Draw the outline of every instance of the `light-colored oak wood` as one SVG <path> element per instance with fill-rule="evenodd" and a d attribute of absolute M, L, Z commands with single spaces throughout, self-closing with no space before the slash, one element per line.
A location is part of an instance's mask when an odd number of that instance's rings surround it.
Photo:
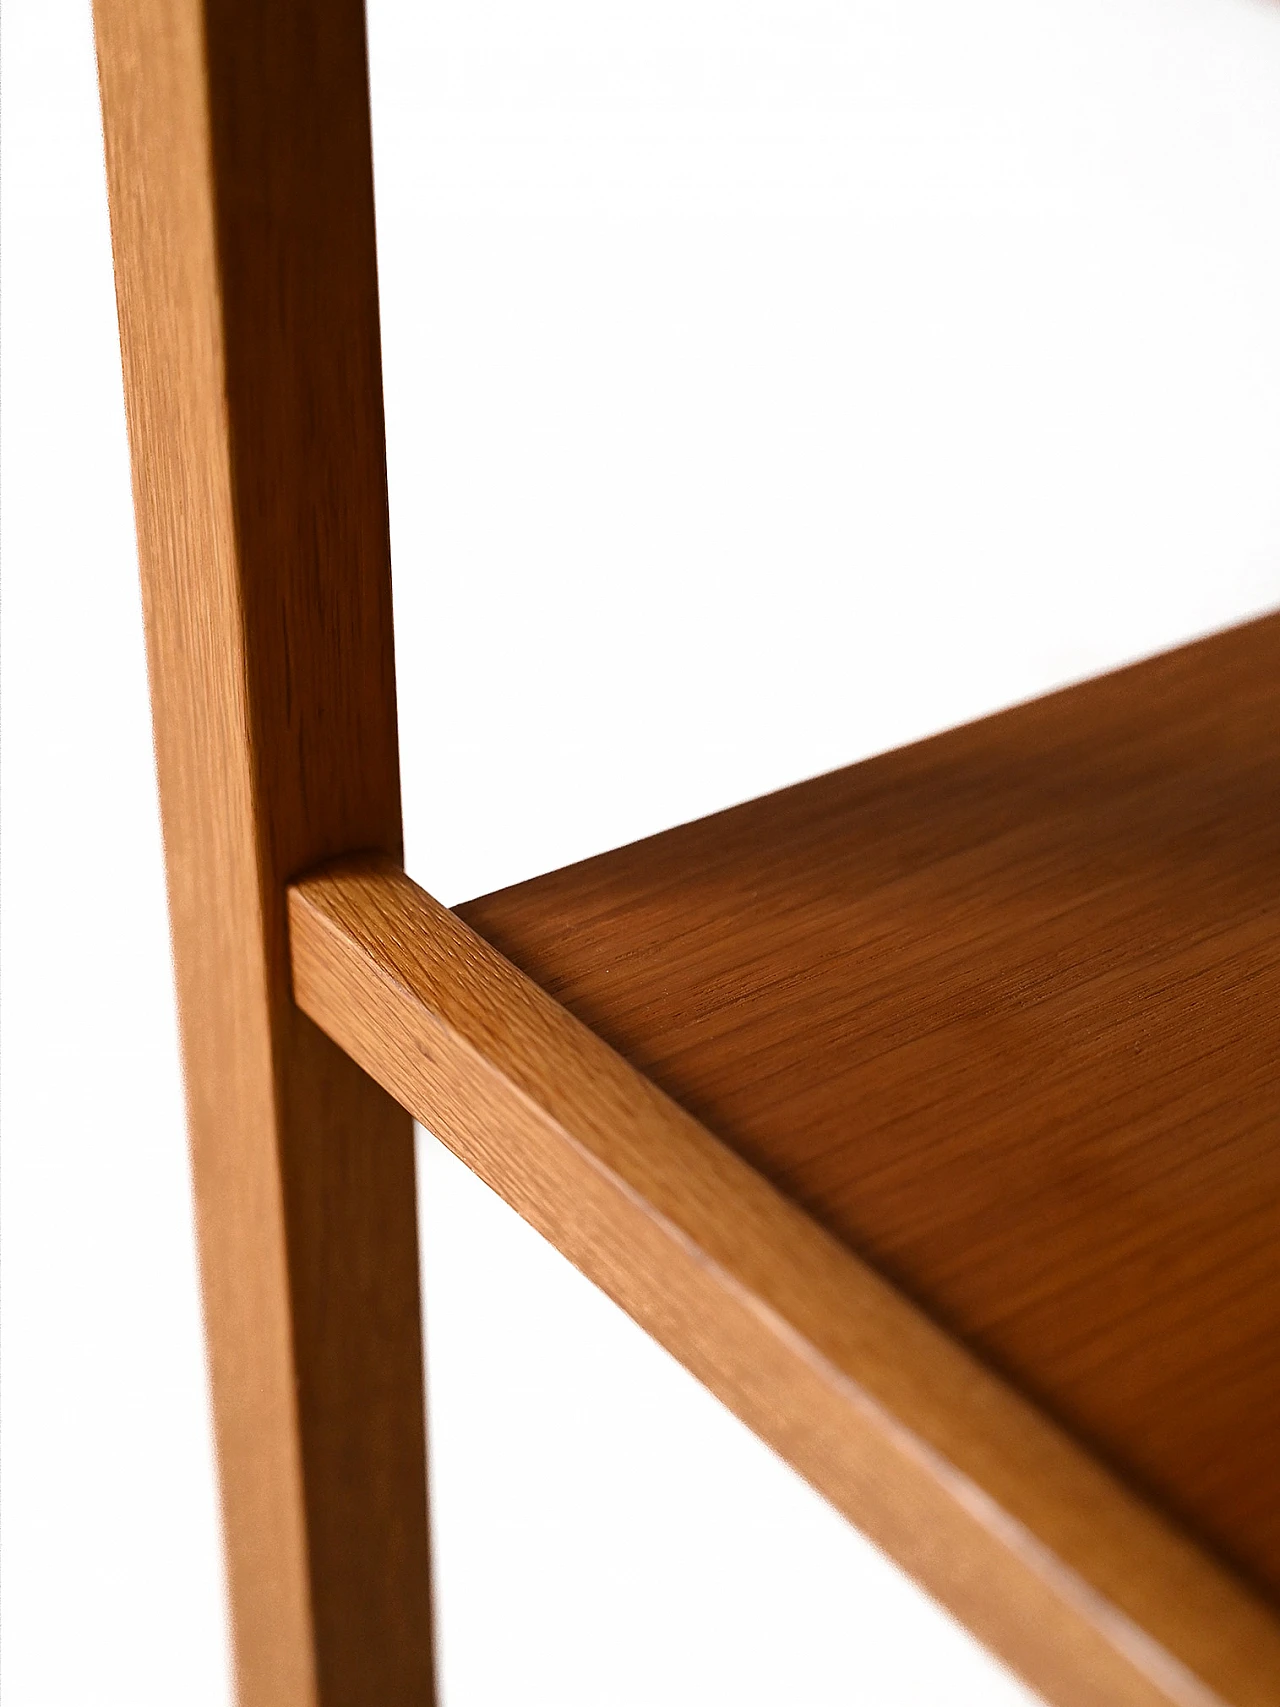
<path fill-rule="evenodd" d="M 295 998 L 320 1026 L 836 1504 L 1049 1698 L 1064 1705 L 1228 1702 L 1259 1707 L 1280 1697 L 1280 1626 L 1247 1589 L 738 1156 L 387 859 L 363 858 L 319 870 L 289 890 L 291 946 Z"/>
<path fill-rule="evenodd" d="M 410 1119 L 290 1002 L 285 880 L 305 865 L 357 846 L 398 854 L 401 838 L 378 319 L 363 17 L 358 0 L 97 0 L 95 12 L 118 302 L 240 1707 L 418 1707 L 432 1699 L 420 1324 Z"/>
<path fill-rule="evenodd" d="M 967 727 L 470 903 L 459 911 L 473 927 L 780 1188 L 1271 1599 L 1280 1601 L 1280 617 L 1266 618 Z"/>
<path fill-rule="evenodd" d="M 1260 1597 L 1280 1593 L 1280 931 L 1280 623 L 1275 620 L 482 900 L 450 916 L 402 875 L 367 94 L 362 15 L 353 0 L 95 0 L 112 225 L 240 1697 L 246 1707 L 428 1702 L 432 1694 L 417 1269 L 409 1107 L 1031 1682 L 1061 1703 L 1280 1701 L 1280 1625 Z M 291 890 L 293 1006 L 284 889 L 296 872 L 356 849 L 373 850 Z"/>

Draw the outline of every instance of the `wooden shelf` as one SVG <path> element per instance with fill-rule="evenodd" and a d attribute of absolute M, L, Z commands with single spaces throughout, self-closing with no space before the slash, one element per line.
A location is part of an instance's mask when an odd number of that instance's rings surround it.
<path fill-rule="evenodd" d="M 310 878 L 291 892 L 294 986 L 302 1007 L 1034 1684 L 1059 1701 L 1277 1701 L 1280 1693 L 1280 1288 L 1280 618 L 1275 617 L 468 904 L 451 917 L 386 862 L 356 862 Z"/>
<path fill-rule="evenodd" d="M 258 5 L 235 0 L 95 0 L 98 64 L 238 1695 L 244 1707 L 331 1707 L 434 1699 L 411 1110 L 831 1500 L 1041 1692 L 1064 1707 L 1277 1707 L 1280 1698 L 1280 619 L 1274 619 L 448 912 L 403 870 L 367 62 L 360 0 Z"/>

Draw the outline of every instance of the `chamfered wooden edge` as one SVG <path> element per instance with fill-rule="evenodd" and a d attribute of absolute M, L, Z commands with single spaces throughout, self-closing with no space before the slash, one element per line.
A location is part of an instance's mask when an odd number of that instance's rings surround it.
<path fill-rule="evenodd" d="M 453 915 L 384 858 L 368 855 L 317 871 L 288 891 L 295 1000 L 329 1035 L 799 1471 L 1033 1686 L 1065 1705 L 1230 1702 L 1255 1707 L 1280 1700 L 1280 1625 L 1246 1588 L 1133 1494 Z"/>
<path fill-rule="evenodd" d="M 361 0 L 95 0 L 95 26 L 124 375 L 238 1699 L 242 1707 L 426 1706 L 433 1694 L 413 1133 L 408 1115 L 298 1011 L 289 994 L 285 877 L 356 845 L 399 853 L 401 829 L 368 95 Z"/>

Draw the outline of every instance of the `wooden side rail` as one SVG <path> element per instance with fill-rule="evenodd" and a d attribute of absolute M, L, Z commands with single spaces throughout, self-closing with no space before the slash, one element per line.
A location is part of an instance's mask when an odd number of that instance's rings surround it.
<path fill-rule="evenodd" d="M 288 890 L 292 972 L 296 1002 L 324 1031 L 838 1507 L 1040 1691 L 1062 1704 L 1233 1703 L 1255 1707 L 1280 1700 L 1280 1628 L 1254 1595 L 895 1290 L 384 856 L 368 856 L 325 867 Z"/>

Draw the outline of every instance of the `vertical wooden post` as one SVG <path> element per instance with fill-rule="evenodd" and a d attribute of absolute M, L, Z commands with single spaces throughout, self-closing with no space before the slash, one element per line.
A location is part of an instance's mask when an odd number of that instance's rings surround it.
<path fill-rule="evenodd" d="M 412 1143 L 409 1118 L 292 1005 L 288 979 L 285 880 L 322 858 L 361 848 L 400 856 L 401 835 L 366 55 L 361 0 L 96 0 L 96 25 L 121 336 L 238 1680 L 242 1707 L 418 1707 L 432 1698 L 421 1352 Z"/>

